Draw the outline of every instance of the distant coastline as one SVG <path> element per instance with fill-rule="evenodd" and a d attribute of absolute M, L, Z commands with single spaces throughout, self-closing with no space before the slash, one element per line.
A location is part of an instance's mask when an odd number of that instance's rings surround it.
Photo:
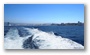
<path fill-rule="evenodd" d="M 14 23 L 8 22 L 4 22 L 4 26 L 83 26 L 85 24 L 79 21 L 76 23 L 59 23 L 61 24 L 55 23 L 49 23 L 45 24 L 47 23 L 41 24 L 32 24 L 20 23 Z"/>

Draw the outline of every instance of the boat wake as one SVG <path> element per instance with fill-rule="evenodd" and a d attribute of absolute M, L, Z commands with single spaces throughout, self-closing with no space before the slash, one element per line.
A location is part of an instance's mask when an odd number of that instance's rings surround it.
<path fill-rule="evenodd" d="M 66 38 L 62 38 L 61 36 L 57 36 L 52 32 L 45 32 L 34 28 L 30 29 L 32 28 L 26 28 L 22 27 L 24 28 L 10 28 L 10 29 L 6 34 L 4 40 L 4 45 L 5 49 L 84 49 L 84 46 L 76 42 Z"/>

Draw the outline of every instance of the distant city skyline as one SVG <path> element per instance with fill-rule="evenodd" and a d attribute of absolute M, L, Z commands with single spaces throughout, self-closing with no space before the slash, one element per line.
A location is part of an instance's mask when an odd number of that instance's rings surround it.
<path fill-rule="evenodd" d="M 4 4 L 4 22 L 8 22 L 19 23 L 77 23 L 79 21 L 84 23 L 84 4 Z"/>

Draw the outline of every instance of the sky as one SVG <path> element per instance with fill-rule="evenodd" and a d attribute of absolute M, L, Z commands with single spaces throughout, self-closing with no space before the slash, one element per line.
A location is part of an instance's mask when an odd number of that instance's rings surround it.
<path fill-rule="evenodd" d="M 75 23 L 79 21 L 84 22 L 84 4 L 4 4 L 4 22 L 8 22 L 19 23 Z"/>

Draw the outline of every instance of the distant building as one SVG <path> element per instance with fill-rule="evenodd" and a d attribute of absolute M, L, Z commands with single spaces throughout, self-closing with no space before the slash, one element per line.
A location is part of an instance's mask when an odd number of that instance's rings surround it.
<path fill-rule="evenodd" d="M 59 24 L 62 25 L 66 25 L 63 23 Z"/>
<path fill-rule="evenodd" d="M 11 26 L 11 23 L 8 23 L 8 26 Z"/>
<path fill-rule="evenodd" d="M 81 24 L 83 22 L 78 21 L 78 24 Z"/>
<path fill-rule="evenodd" d="M 4 22 L 4 26 L 11 26 L 11 23 L 7 22 Z"/>
<path fill-rule="evenodd" d="M 85 24 L 83 23 L 79 21 L 78 20 L 78 25 L 80 25 L 80 26 Z"/>

